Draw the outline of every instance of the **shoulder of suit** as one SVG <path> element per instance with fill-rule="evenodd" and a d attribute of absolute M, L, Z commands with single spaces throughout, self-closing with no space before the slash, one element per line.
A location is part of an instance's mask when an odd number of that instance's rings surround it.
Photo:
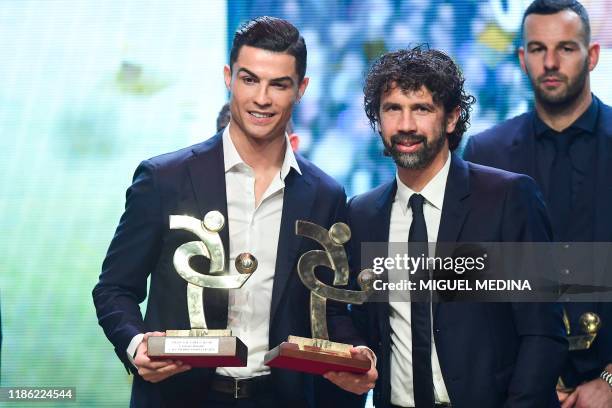
<path fill-rule="evenodd" d="M 351 209 L 355 209 L 364 206 L 367 208 L 371 208 L 374 203 L 390 188 L 390 185 L 395 181 L 391 181 L 378 186 L 366 193 L 359 194 L 351 198 L 349 203 Z"/>
<path fill-rule="evenodd" d="M 482 186 L 494 190 L 504 189 L 512 185 L 525 183 L 535 185 L 535 182 L 529 176 L 500 169 L 488 166 L 477 164 L 470 162 L 466 162 L 470 173 L 470 182 L 473 187 Z"/>
<path fill-rule="evenodd" d="M 183 165 L 189 160 L 197 154 L 210 150 L 216 143 L 221 143 L 220 139 L 215 136 L 202 142 L 176 150 L 175 151 L 169 152 L 152 157 L 145 161 L 148 162 L 154 167 L 158 168 L 161 167 L 170 167 Z"/>
<path fill-rule="evenodd" d="M 474 135 L 470 136 L 469 140 L 473 143 L 475 142 L 484 143 L 496 141 L 499 139 L 506 139 L 508 135 L 518 130 L 530 117 L 530 112 L 526 112 L 522 114 L 506 120 L 497 124 L 490 128 Z"/>
<path fill-rule="evenodd" d="M 344 190 L 340 183 L 309 160 L 297 153 L 295 153 L 295 156 L 303 176 L 309 176 L 318 179 L 322 186 L 324 186 L 329 189 L 342 191 Z"/>

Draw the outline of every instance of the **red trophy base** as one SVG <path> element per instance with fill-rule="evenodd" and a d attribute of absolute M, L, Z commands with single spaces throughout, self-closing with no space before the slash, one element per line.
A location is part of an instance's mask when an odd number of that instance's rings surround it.
<path fill-rule="evenodd" d="M 147 339 L 147 354 L 151 360 L 161 360 L 165 359 L 178 360 L 193 367 L 247 367 L 248 350 L 245 344 L 238 338 L 234 336 L 152 336 Z"/>
<path fill-rule="evenodd" d="M 336 345 L 335 350 L 313 345 L 324 341 L 312 339 L 297 338 L 291 335 L 288 342 L 284 342 L 267 353 L 264 358 L 264 364 L 270 367 L 321 375 L 331 371 L 356 373 L 359 374 L 367 372 L 370 368 L 371 364 L 370 360 L 361 360 L 352 357 L 348 351 L 353 346 L 347 345 L 343 345 L 346 351 L 337 351 L 339 343 L 326 342 Z"/>

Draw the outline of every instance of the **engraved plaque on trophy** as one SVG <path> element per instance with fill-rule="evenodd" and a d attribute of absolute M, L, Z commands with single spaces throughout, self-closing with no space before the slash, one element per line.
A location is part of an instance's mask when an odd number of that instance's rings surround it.
<path fill-rule="evenodd" d="M 185 243 L 177 248 L 173 257 L 173 263 L 176 271 L 187 283 L 187 306 L 191 330 L 166 330 L 166 336 L 153 336 L 148 338 L 148 356 L 152 359 L 168 359 L 179 360 L 193 367 L 243 367 L 247 365 L 248 350 L 245 344 L 238 338 L 232 335 L 230 329 L 216 330 L 208 329 L 204 312 L 204 288 L 229 289 L 239 289 L 257 268 L 257 259 L 249 253 L 242 253 L 235 259 L 235 265 L 239 274 L 230 275 L 226 267 L 225 252 L 219 233 L 225 225 L 225 218 L 218 210 L 206 213 L 203 222 L 190 216 L 170 215 L 170 229 L 179 229 L 191 232 L 201 239 Z M 193 256 L 203 256 L 211 260 L 208 274 L 199 273 L 190 266 L 189 261 Z"/>
<path fill-rule="evenodd" d="M 334 285 L 347 285 L 349 281 L 349 268 L 346 253 L 343 246 L 350 238 L 350 228 L 345 223 L 336 223 L 328 230 L 316 224 L 299 220 L 296 224 L 296 234 L 312 239 L 320 243 L 325 250 L 311 250 L 300 257 L 297 267 L 299 276 L 303 283 L 310 291 L 310 315 L 312 338 L 289 336 L 288 340 L 266 353 L 264 362 L 267 366 L 317 374 L 323 374 L 330 371 L 365 373 L 370 369 L 371 361 L 353 358 L 350 352 L 352 345 L 329 341 L 326 314 L 326 303 L 327 299 L 345 303 L 362 304 L 373 291 L 374 273 L 368 269 L 361 272 L 358 278 L 359 285 L 362 290 L 358 291 L 342 289 L 326 285 L 315 276 L 315 268 L 319 266 L 328 267 L 334 271 Z"/>

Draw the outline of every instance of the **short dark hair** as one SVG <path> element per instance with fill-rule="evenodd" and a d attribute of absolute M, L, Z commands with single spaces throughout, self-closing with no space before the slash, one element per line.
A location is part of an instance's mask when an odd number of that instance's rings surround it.
<path fill-rule="evenodd" d="M 521 37 L 524 38 L 524 25 L 526 17 L 531 14 L 550 15 L 566 10 L 574 11 L 581 19 L 584 32 L 584 40 L 587 45 L 590 43 L 591 35 L 589 16 L 584 6 L 579 2 L 575 0 L 535 0 L 528 6 L 523 15 L 521 26 Z"/>
<path fill-rule="evenodd" d="M 460 69 L 447 54 L 441 51 L 429 48 L 421 45 L 408 50 L 405 49 L 384 54 L 373 63 L 367 75 L 364 87 L 364 102 L 365 112 L 372 127 L 376 130 L 376 124 L 379 120 L 379 113 L 381 98 L 383 94 L 395 86 L 405 91 L 417 91 L 423 86 L 431 92 L 434 103 L 443 106 L 445 113 L 450 112 L 459 106 L 460 111 L 459 118 L 454 131 L 447 135 L 450 149 L 453 150 L 457 148 L 469 124 L 471 106 L 475 101 L 474 96 L 467 94 L 463 88 L 464 79 Z"/>
<path fill-rule="evenodd" d="M 296 63 L 296 70 L 300 82 L 304 79 L 306 71 L 307 50 L 304 39 L 300 34 L 296 27 L 289 22 L 279 18 L 267 16 L 261 16 L 246 22 L 235 33 L 232 46 L 230 53 L 230 69 L 237 60 L 241 47 L 245 45 L 270 51 L 277 52 L 286 53 L 295 57 Z"/>

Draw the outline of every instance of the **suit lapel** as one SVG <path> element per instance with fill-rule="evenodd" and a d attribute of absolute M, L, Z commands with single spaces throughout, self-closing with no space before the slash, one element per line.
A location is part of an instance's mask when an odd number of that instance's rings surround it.
<path fill-rule="evenodd" d="M 442 212 L 438 233 L 437 242 L 455 242 L 459 237 L 459 235 L 469 209 L 467 201 L 464 199 L 470 194 L 469 185 L 469 169 L 467 163 L 452 153 L 450 167 L 445 190 Z"/>
<path fill-rule="evenodd" d="M 388 243 L 389 239 L 389 234 L 391 211 L 397 188 L 397 183 L 395 179 L 389 183 L 376 200 L 373 212 L 370 219 L 366 220 L 370 233 L 369 237 L 371 242 L 383 242 Z M 390 309 L 388 301 L 378 301 L 374 303 L 375 311 L 381 335 L 381 339 L 383 350 L 387 350 L 390 357 L 390 326 L 389 317 Z M 388 281 L 388 272 L 384 271 L 383 281 Z M 381 254 L 381 256 L 387 256 L 387 254 Z"/>
<path fill-rule="evenodd" d="M 541 185 L 542 182 L 536 169 L 536 152 L 535 145 L 534 122 L 535 111 L 530 111 L 522 122 L 519 128 L 515 130 L 508 151 L 508 165 L 507 169 L 514 172 L 528 175 L 533 178 Z"/>
<path fill-rule="evenodd" d="M 222 133 L 218 133 L 211 139 L 197 146 L 193 150 L 194 155 L 188 164 L 192 185 L 201 219 L 210 211 L 216 210 L 222 213 L 225 219 L 225 226 L 220 232 L 225 254 L 226 269 L 228 268 L 229 250 L 229 222 L 228 218 L 222 138 Z M 228 308 L 228 291 L 224 289 L 216 289 L 204 288 L 204 310 L 208 328 L 216 328 L 223 329 L 227 328 Z"/>
<path fill-rule="evenodd" d="M 198 207 L 201 213 L 201 219 L 203 219 L 207 212 L 216 210 L 222 213 L 225 218 L 225 226 L 220 233 L 223 242 L 226 258 L 229 256 L 229 229 L 226 192 L 223 152 L 222 133 L 219 133 L 211 139 L 193 149 L 194 155 L 190 161 L 188 166 L 192 184 Z"/>
<path fill-rule="evenodd" d="M 612 184 L 609 177 L 612 173 L 612 135 L 609 130 L 612 129 L 612 113 L 611 108 L 599 101 L 600 105 L 600 109 L 597 132 L 597 157 L 596 164 L 597 168 L 596 175 L 596 201 L 594 229 L 594 240 L 603 242 L 612 240 L 611 224 L 610 219 L 610 209 L 612 206 Z"/>
<path fill-rule="evenodd" d="M 438 243 L 450 243 L 459 241 L 460 234 L 469 210 L 469 200 L 466 199 L 470 195 L 469 174 L 469 169 L 467 163 L 454 154 L 452 154 L 449 172 L 447 180 L 440 223 L 437 240 Z M 438 306 L 438 302 L 434 302 L 432 306 L 433 313 L 432 314 L 435 319 Z M 449 254 L 440 254 L 436 252 L 437 257 L 451 256 Z"/>
<path fill-rule="evenodd" d="M 270 319 L 271 325 L 284 292 L 297 262 L 299 245 L 304 239 L 295 233 L 296 220 L 309 220 L 316 193 L 318 181 L 309 171 L 308 164 L 296 155 L 302 174 L 301 176 L 295 169 L 291 170 L 285 179 L 285 184 L 283 200 L 283 206 L 276 261 L 273 287 Z"/>

